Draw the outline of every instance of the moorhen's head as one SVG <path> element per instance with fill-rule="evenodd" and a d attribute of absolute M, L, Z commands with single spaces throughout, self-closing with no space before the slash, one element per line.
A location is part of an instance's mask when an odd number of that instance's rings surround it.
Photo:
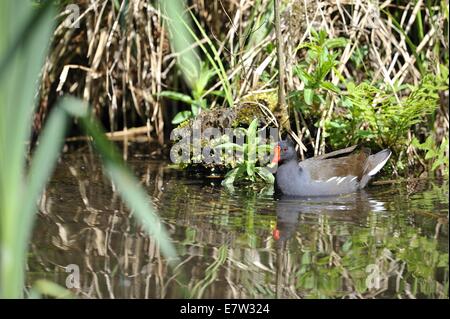
<path fill-rule="evenodd" d="M 288 139 L 280 141 L 275 147 L 274 153 L 274 157 L 272 163 L 277 163 L 294 159 L 297 159 L 297 155 L 293 141 L 288 138 Z"/>

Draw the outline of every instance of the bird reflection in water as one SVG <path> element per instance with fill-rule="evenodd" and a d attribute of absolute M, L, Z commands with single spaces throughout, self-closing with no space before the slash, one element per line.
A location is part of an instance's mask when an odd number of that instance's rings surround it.
<path fill-rule="evenodd" d="M 360 192 L 337 196 L 306 198 L 278 195 L 276 206 L 277 222 L 272 234 L 275 241 L 277 258 L 276 277 L 276 298 L 283 298 L 283 291 L 286 287 L 287 280 L 283 280 L 283 276 L 288 268 L 288 260 L 289 249 L 287 249 L 287 245 L 292 237 L 296 236 L 303 240 L 307 240 L 304 235 L 299 233 L 299 228 L 302 222 L 307 222 L 306 216 L 313 216 L 318 219 L 322 218 L 326 216 L 329 221 L 334 221 L 336 224 L 341 223 L 366 224 L 367 217 L 370 212 L 380 212 L 385 210 L 384 202 L 373 199 L 365 190 Z M 328 232 L 329 238 L 332 238 L 332 234 Z M 337 240 L 335 239 L 332 244 L 336 245 Z"/>

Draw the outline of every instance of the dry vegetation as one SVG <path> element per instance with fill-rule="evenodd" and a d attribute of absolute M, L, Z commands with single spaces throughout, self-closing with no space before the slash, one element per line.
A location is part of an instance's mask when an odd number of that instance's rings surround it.
<path fill-rule="evenodd" d="M 292 92 L 304 92 L 305 82 L 296 73 L 296 67 L 304 61 L 307 53 L 302 46 L 313 39 L 312 30 L 325 30 L 328 39 L 345 38 L 344 47 L 329 49 L 336 54 L 336 65 L 326 79 L 343 90 L 340 95 L 328 90 L 317 89 L 316 95 L 322 96 L 324 103 L 314 103 L 307 112 L 289 99 L 289 113 L 269 104 L 277 94 L 278 77 L 273 0 L 220 0 L 214 1 L 190 0 L 188 6 L 206 33 L 195 30 L 199 40 L 192 45 L 197 48 L 209 42 L 214 44 L 228 78 L 234 106 L 250 103 L 270 116 L 274 114 L 278 121 L 288 121 L 300 143 L 305 145 L 300 148 L 301 156 L 321 153 L 339 145 L 329 140 L 330 121 L 337 116 L 345 116 L 346 109 L 342 107 L 341 95 L 345 97 L 348 81 L 357 84 L 366 81 L 384 92 L 389 92 L 399 103 L 414 90 L 403 85 L 420 86 L 426 74 L 433 74 L 437 79 L 444 72 L 441 65 L 448 66 L 448 1 L 319 1 L 299 0 L 281 1 L 281 39 L 284 46 L 286 89 L 289 98 Z M 40 107 L 35 120 L 35 128 L 39 130 L 47 112 L 59 95 L 69 93 L 88 100 L 109 131 L 114 131 L 145 126 L 148 139 L 162 145 L 167 141 L 172 119 L 180 110 L 187 109 L 187 105 L 160 97 L 161 92 L 168 90 L 190 94 L 190 89 L 184 82 L 176 65 L 178 54 L 172 52 L 168 34 L 158 1 L 131 0 L 127 1 L 100 0 L 80 1 L 80 28 L 66 28 L 65 3 L 60 4 L 59 24 L 54 34 L 52 48 L 43 70 Z M 420 120 L 403 132 L 405 138 L 396 153 L 399 162 L 407 160 L 409 166 L 420 165 L 424 171 L 432 165 L 424 162 L 424 153 L 412 143 L 415 136 L 421 143 L 431 134 L 437 150 L 448 133 L 448 77 L 447 86 L 433 82 L 440 100 L 429 114 L 420 114 Z M 207 110 L 228 106 L 223 95 L 214 93 L 226 89 L 218 74 L 213 74 L 202 96 L 207 102 Z M 393 167 L 393 172 L 402 172 L 403 165 Z M 364 142 L 377 141 L 368 137 L 355 142 Z M 313 73 L 315 66 L 311 63 L 306 71 Z M 205 51 L 199 50 L 201 56 L 206 63 Z M 360 128 L 365 129 L 371 125 L 362 123 Z M 444 152 L 448 158 L 448 146 Z M 356 141 L 348 138 L 347 143 Z"/>

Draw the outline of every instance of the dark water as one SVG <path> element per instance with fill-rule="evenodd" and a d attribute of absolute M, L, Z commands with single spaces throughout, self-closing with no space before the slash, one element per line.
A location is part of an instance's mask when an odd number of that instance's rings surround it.
<path fill-rule="evenodd" d="M 448 256 L 448 181 L 424 180 L 398 184 L 372 185 L 364 192 L 338 197 L 306 200 L 283 198 L 275 200 L 271 188 L 258 191 L 226 190 L 215 179 L 201 180 L 170 168 L 168 164 L 141 156 L 129 157 L 128 162 L 151 197 L 173 240 L 183 264 L 175 269 L 169 268 L 153 239 L 145 235 L 104 176 L 99 160 L 86 149 L 64 155 L 48 187 L 41 204 L 29 255 L 27 283 L 30 287 L 35 280 L 45 278 L 64 286 L 68 276 L 65 266 L 76 265 L 80 271 L 80 288 L 73 290 L 82 298 L 319 298 L 448 298 L 449 279 Z"/>

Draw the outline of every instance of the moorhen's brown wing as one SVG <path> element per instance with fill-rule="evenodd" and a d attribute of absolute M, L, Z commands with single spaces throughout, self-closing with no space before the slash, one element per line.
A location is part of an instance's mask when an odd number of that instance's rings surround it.
<path fill-rule="evenodd" d="M 311 179 L 317 181 L 326 181 L 336 177 L 343 177 L 348 176 L 357 177 L 357 181 L 361 180 L 366 168 L 366 162 L 370 154 L 370 150 L 366 149 L 362 149 L 349 155 L 335 158 L 332 157 L 352 152 L 357 147 L 355 146 L 346 149 L 337 151 L 317 157 L 305 160 L 299 163 L 300 167 L 308 170 Z"/>
<path fill-rule="evenodd" d="M 342 155 L 347 154 L 347 155 L 353 152 L 358 146 L 359 145 L 353 145 L 355 146 L 346 147 L 348 148 L 338 150 L 328 153 L 314 157 L 313 159 L 319 160 L 323 159 L 327 159 L 335 157 Z"/>

